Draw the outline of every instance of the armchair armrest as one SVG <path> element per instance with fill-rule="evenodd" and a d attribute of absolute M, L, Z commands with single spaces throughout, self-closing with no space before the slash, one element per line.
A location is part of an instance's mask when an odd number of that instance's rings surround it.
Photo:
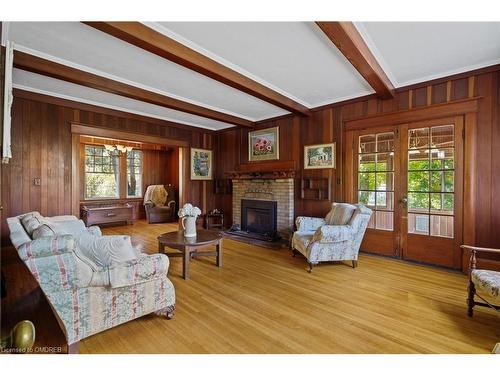
<path fill-rule="evenodd" d="M 353 236 L 353 228 L 349 225 L 324 225 L 316 230 L 313 236 L 313 242 L 332 243 L 345 241 L 352 240 Z"/>
<path fill-rule="evenodd" d="M 296 218 L 296 222 L 297 231 L 300 232 L 307 232 L 311 231 L 311 232 L 315 231 L 320 227 L 326 224 L 326 221 L 322 218 L 310 217 L 300 216 Z"/>
<path fill-rule="evenodd" d="M 176 208 L 176 204 L 175 200 L 172 200 L 170 201 L 165 205 L 172 209 L 172 210 L 174 213 Z"/>
<path fill-rule="evenodd" d="M 157 277 L 166 276 L 169 266 L 169 260 L 167 256 L 163 254 L 152 254 L 154 255 L 142 256 L 130 261 L 125 262 L 109 267 L 109 274 L 110 284 L 112 288 L 116 288 L 120 287 L 133 285 L 150 280 Z"/>

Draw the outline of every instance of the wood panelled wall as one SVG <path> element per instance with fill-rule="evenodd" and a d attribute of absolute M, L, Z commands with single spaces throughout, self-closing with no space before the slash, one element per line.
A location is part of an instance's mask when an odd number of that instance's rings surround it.
<path fill-rule="evenodd" d="M 500 71 L 494 69 L 472 72 L 429 82 L 398 90 L 393 99 L 382 100 L 372 96 L 315 109 L 310 117 L 289 116 L 259 124 L 258 129 L 276 126 L 280 127 L 280 161 L 293 161 L 296 169 L 295 198 L 295 216 L 302 215 L 324 216 L 329 208 L 329 202 L 300 199 L 300 177 L 331 177 L 332 195 L 336 201 L 343 201 L 347 195 L 343 190 L 344 162 L 345 148 L 353 146 L 344 144 L 344 123 L 349 120 L 367 118 L 373 115 L 384 113 L 394 113 L 477 96 L 481 97 L 477 115 L 476 152 L 477 156 L 475 165 L 478 177 L 476 185 L 476 241 L 478 245 L 500 247 L 500 170 Z M 218 178 L 224 178 L 227 172 L 237 170 L 240 165 L 248 162 L 248 129 L 236 129 L 219 133 L 217 148 L 218 152 L 217 161 L 219 167 L 216 172 Z M 337 143 L 337 168 L 333 170 L 303 170 L 303 145 L 326 143 L 333 141 Z M 231 195 L 216 195 L 216 205 L 230 214 Z"/>
<path fill-rule="evenodd" d="M 2 167 L 2 202 L 3 206 L 2 243 L 7 245 L 8 231 L 4 218 L 35 210 L 40 211 L 42 215 L 51 216 L 71 213 L 72 172 L 72 137 L 70 123 L 74 122 L 112 129 L 117 129 L 171 139 L 186 141 L 191 147 L 211 148 L 216 133 L 199 129 L 110 110 L 31 93 L 15 90 L 12 115 L 12 149 L 13 157 L 10 162 Z M 184 184 L 185 190 L 184 199 L 207 209 L 213 209 L 212 182 L 190 181 L 188 172 Z M 168 167 L 172 172 L 166 179 L 178 179 L 178 160 L 176 155 L 170 158 Z M 156 172 L 151 170 L 151 179 L 162 178 L 161 171 Z M 32 181 L 36 178 L 41 178 L 41 185 L 36 187 Z M 184 166 L 189 172 L 189 157 Z"/>

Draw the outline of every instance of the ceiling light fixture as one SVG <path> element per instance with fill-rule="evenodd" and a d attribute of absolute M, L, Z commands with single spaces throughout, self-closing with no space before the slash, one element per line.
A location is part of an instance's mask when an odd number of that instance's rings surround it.
<path fill-rule="evenodd" d="M 109 152 L 113 152 L 116 150 L 121 152 L 122 153 L 132 152 L 133 148 L 132 146 L 114 145 L 104 145 L 105 149 Z"/>

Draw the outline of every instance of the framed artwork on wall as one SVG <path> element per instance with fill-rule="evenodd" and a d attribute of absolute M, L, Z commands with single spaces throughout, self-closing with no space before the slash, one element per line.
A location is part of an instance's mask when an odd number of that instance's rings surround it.
<path fill-rule="evenodd" d="M 210 150 L 194 148 L 191 148 L 191 180 L 212 180 L 212 151 Z"/>
<path fill-rule="evenodd" d="M 335 168 L 336 163 L 335 158 L 335 143 L 326 144 L 310 145 L 304 146 L 304 169 L 320 169 Z"/>
<path fill-rule="evenodd" d="M 250 162 L 254 161 L 273 160 L 279 160 L 279 127 L 274 127 L 265 129 L 249 132 L 248 137 L 248 158 Z"/>

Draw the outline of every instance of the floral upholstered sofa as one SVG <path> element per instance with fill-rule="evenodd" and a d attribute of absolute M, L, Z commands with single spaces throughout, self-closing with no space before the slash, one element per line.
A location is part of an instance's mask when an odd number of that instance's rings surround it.
<path fill-rule="evenodd" d="M 142 316 L 155 312 L 171 319 L 175 305 L 175 293 L 173 285 L 167 277 L 169 262 L 168 257 L 162 254 L 147 255 L 140 253 L 133 259 L 107 266 L 101 266 L 83 254 L 79 245 L 79 235 L 71 234 L 54 234 L 48 233 L 32 240 L 33 233 L 44 223 L 49 226 L 56 225 L 72 228 L 79 227 L 75 216 L 65 216 L 46 218 L 35 211 L 27 214 L 7 219 L 11 241 L 17 250 L 19 255 L 36 279 L 63 324 L 68 344 L 73 350 L 81 339 Z M 81 234 L 102 239 L 114 236 L 102 236 L 99 227 L 81 228 Z"/>
<path fill-rule="evenodd" d="M 331 211 L 327 214 L 325 218 L 307 217 L 299 216 L 296 220 L 297 231 L 293 235 L 291 245 L 294 256 L 297 251 L 305 256 L 309 265 L 309 272 L 312 271 L 313 266 L 321 262 L 351 260 L 353 267 L 356 267 L 360 245 L 362 241 L 372 213 L 372 210 L 360 204 L 353 205 L 345 203 L 333 203 Z"/>

